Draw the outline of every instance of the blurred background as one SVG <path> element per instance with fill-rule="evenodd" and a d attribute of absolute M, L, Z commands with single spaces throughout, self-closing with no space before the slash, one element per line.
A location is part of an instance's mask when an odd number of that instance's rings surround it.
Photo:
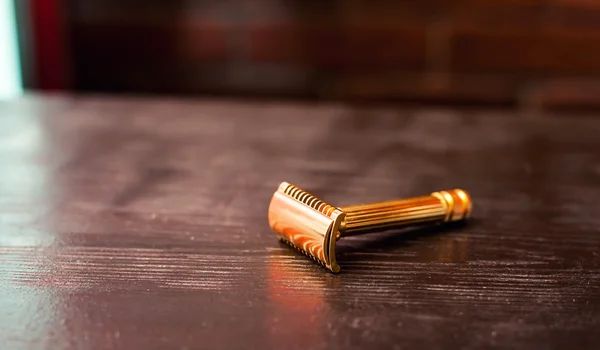
<path fill-rule="evenodd" d="M 0 93 L 6 96 L 26 91 L 78 91 L 117 93 L 191 95 L 216 95 L 259 98 L 286 98 L 320 100 L 375 101 L 507 106 L 537 110 L 573 109 L 592 110 L 600 108 L 600 0 L 438 0 L 414 1 L 387 0 L 0 0 Z"/>

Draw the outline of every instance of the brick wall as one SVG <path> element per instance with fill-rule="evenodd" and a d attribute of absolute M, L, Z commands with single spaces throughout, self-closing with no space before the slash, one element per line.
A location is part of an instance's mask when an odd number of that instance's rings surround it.
<path fill-rule="evenodd" d="M 440 0 L 418 1 L 368 0 L 196 0 L 181 1 L 135 0 L 65 0 L 73 83 L 76 88 L 91 90 L 143 91 L 148 92 L 250 94 L 360 100 L 415 100 L 429 102 L 520 104 L 535 107 L 600 107 L 600 0 Z"/>

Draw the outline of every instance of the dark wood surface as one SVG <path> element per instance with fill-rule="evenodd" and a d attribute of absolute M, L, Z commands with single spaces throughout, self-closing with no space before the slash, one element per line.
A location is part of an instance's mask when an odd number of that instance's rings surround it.
<path fill-rule="evenodd" d="M 0 104 L 0 343 L 3 349 L 277 349 L 424 348 L 595 349 L 600 339 L 600 119 L 569 116 L 528 116 L 510 112 L 251 102 L 97 97 L 31 96 Z M 342 272 L 334 276 L 278 241 L 268 228 L 266 213 L 271 194 L 284 179 L 338 205 L 389 199 L 460 187 L 472 193 L 475 217 L 465 226 L 445 229 L 390 232 L 345 238 L 337 244 Z"/>

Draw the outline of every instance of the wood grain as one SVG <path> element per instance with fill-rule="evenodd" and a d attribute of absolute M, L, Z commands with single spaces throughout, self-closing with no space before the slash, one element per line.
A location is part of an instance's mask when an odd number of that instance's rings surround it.
<path fill-rule="evenodd" d="M 600 208 L 600 120 L 580 116 L 546 115 L 534 118 L 504 111 L 351 106 L 206 100 L 54 96 L 30 96 L 0 104 L 0 343 L 7 349 L 153 349 L 265 349 L 438 348 L 593 349 L 600 340 Z M 267 224 L 267 207 L 271 196 L 281 180 L 289 181 L 338 206 L 431 193 L 445 188 L 464 188 L 473 196 L 473 220 L 464 226 L 382 233 L 344 238 L 338 245 L 338 260 L 343 272 L 334 276 L 278 241 Z"/>

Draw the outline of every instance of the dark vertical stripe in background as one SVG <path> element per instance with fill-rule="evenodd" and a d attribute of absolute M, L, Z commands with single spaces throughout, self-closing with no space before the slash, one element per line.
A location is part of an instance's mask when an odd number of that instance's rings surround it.
<path fill-rule="evenodd" d="M 69 78 L 67 60 L 68 54 L 64 29 L 64 14 L 61 0 L 30 0 L 31 32 L 34 49 L 33 52 L 33 66 L 36 83 L 37 88 L 45 90 L 59 90 L 69 88 Z"/>

